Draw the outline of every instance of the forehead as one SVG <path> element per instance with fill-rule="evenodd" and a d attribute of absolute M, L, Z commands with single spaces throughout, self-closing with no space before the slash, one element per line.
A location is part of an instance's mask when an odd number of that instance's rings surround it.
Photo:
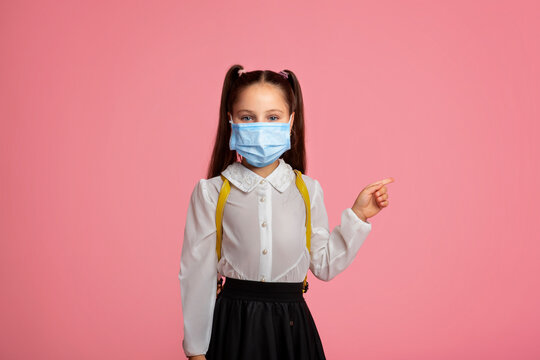
<path fill-rule="evenodd" d="M 247 109 L 255 111 L 263 111 L 266 109 L 282 109 L 283 111 L 287 111 L 288 106 L 282 90 L 278 87 L 274 85 L 266 83 L 262 84 L 258 83 L 249 86 L 240 92 L 233 106 L 233 111 L 237 111 L 239 109 Z"/>

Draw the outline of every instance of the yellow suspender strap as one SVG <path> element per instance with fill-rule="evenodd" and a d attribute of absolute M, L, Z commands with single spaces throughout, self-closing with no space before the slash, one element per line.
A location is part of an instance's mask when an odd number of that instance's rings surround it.
<path fill-rule="evenodd" d="M 230 191 L 230 183 L 222 174 L 221 176 L 223 183 L 220 192 L 216 209 L 216 249 L 218 261 L 219 262 L 221 255 L 222 225 L 223 212 L 226 201 Z M 299 170 L 293 169 L 296 173 L 296 185 L 302 196 L 305 204 L 306 212 L 306 246 L 309 252 L 310 251 L 311 229 L 311 218 L 309 194 L 306 185 L 302 178 L 302 174 Z M 307 288 L 307 273 L 303 283 L 303 292 L 306 292 Z"/>

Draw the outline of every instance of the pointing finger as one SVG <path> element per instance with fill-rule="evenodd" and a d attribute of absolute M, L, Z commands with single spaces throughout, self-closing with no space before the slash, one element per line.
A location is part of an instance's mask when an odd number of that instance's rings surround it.
<path fill-rule="evenodd" d="M 382 180 L 377 181 L 367 186 L 369 186 L 384 185 L 389 183 L 394 182 L 394 178 L 390 177 Z"/>

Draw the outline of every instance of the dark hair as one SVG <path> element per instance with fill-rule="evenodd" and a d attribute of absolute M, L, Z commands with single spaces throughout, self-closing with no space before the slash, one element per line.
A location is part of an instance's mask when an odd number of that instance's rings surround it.
<path fill-rule="evenodd" d="M 293 168 L 305 173 L 306 169 L 305 135 L 303 101 L 300 85 L 295 74 L 288 69 L 281 72 L 288 73 L 287 77 L 270 70 L 257 70 L 249 72 L 237 73 L 244 68 L 237 64 L 230 67 L 227 73 L 223 84 L 219 114 L 219 119 L 212 156 L 209 164 L 207 176 L 208 179 L 219 175 L 229 165 L 235 162 L 238 155 L 235 150 L 230 150 L 229 141 L 231 134 L 231 129 L 226 112 L 232 113 L 232 106 L 235 102 L 239 93 L 247 87 L 255 83 L 268 83 L 274 85 L 283 91 L 290 113 L 295 112 L 293 127 L 291 131 L 291 148 L 283 153 L 281 158 Z"/>

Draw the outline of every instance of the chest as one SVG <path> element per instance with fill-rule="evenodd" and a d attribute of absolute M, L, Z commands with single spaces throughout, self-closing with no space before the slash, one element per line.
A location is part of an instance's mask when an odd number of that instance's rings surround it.
<path fill-rule="evenodd" d="M 288 251 L 301 250 L 305 247 L 306 235 L 306 212 L 304 200 L 295 186 L 289 186 L 284 192 L 279 192 L 271 186 L 258 187 L 247 193 L 232 187 L 223 211 L 223 242 L 236 247 L 247 248 L 259 244 L 271 244 L 275 251 Z"/>

